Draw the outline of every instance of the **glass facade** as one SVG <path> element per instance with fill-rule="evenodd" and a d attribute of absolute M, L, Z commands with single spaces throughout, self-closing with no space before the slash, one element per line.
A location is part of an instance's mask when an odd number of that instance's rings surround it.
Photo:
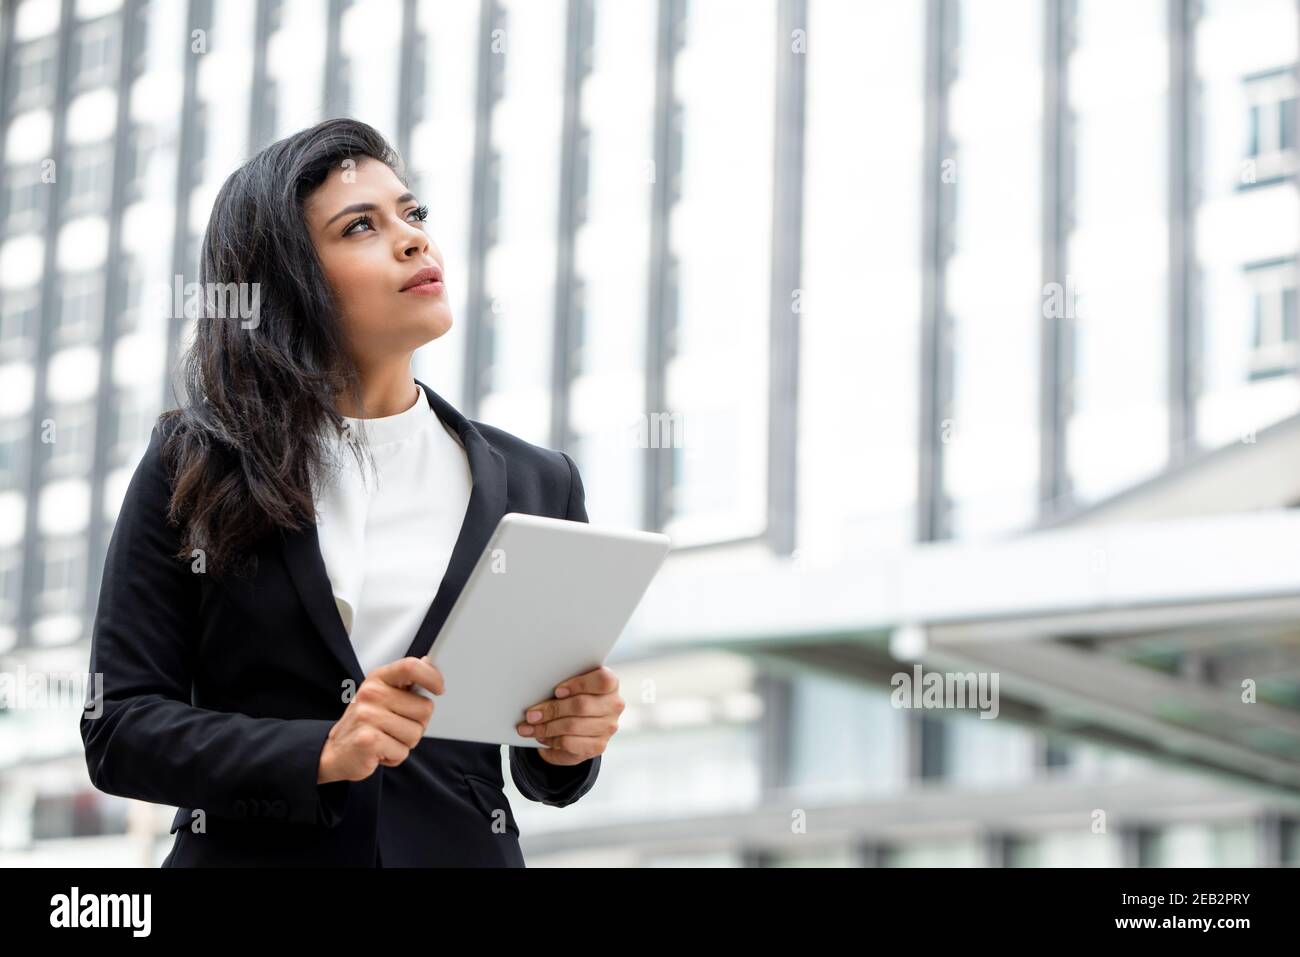
<path fill-rule="evenodd" d="M 1075 314 L 1069 325 L 1075 358 L 1068 402 L 1067 462 L 1074 500 L 1092 502 L 1157 473 L 1169 460 L 1168 313 L 1169 254 L 1168 15 L 1166 0 L 1142 0 L 1122 6 L 1087 0 L 1078 4 L 1074 43 L 1065 67 L 1072 141 L 1072 194 L 1064 258 Z"/>
<path fill-rule="evenodd" d="M 212 199 L 229 173 L 265 144 L 332 115 L 364 118 L 400 146 L 446 264 L 454 329 L 415 357 L 417 373 L 470 416 L 576 458 L 593 523 L 667 531 L 680 551 L 672 566 L 743 573 L 763 561 L 817 568 L 936 544 L 1003 541 L 1157 479 L 1199 452 L 1227 448 L 1300 412 L 1300 198 L 1297 194 L 1298 7 L 1294 0 L 1052 0 L 860 2 L 849 0 L 13 0 L 0 15 L 0 646 L 5 668 L 84 669 L 103 555 L 123 492 L 159 412 L 172 404 L 171 370 L 194 325 L 170 308 L 173 279 L 192 280 Z M 632 634 L 616 669 L 629 707 L 594 791 L 562 812 L 511 797 L 534 861 L 717 866 L 1231 865 L 1297 861 L 1293 812 L 1260 796 L 1233 821 L 1213 817 L 1222 801 L 1143 759 L 1033 721 L 917 716 L 893 705 L 882 675 L 688 644 L 668 651 Z M 167 852 L 170 810 L 137 806 L 92 790 L 71 716 L 0 711 L 0 861 L 155 862 Z M 1113 789 L 1121 820 L 1100 835 L 1089 828 L 1095 789 Z M 739 630 L 745 609 L 699 618 L 701 635 Z M 888 626 L 864 622 L 847 640 L 870 647 Z M 656 847 L 657 826 L 686 821 L 675 847 Z M 812 824 L 791 843 L 794 809 Z"/>
<path fill-rule="evenodd" d="M 1300 245 L 1300 204 L 1295 177 L 1295 125 L 1296 84 L 1293 67 L 1298 55 L 1297 7 L 1294 3 L 1254 0 L 1244 3 L 1208 2 L 1196 27 L 1197 79 L 1201 92 L 1198 193 L 1195 227 L 1197 270 L 1201 284 L 1201 389 L 1197 402 L 1198 440 L 1211 447 L 1239 440 L 1295 412 L 1300 405 L 1300 380 L 1296 376 L 1296 253 Z"/>
<path fill-rule="evenodd" d="M 940 388 L 947 400 L 940 408 L 939 441 L 943 444 L 945 521 L 936 528 L 937 537 L 994 534 L 1031 525 L 1037 513 L 1038 451 L 1036 440 L 1040 377 L 1037 330 L 1041 279 L 1040 228 L 1043 4 L 1028 0 L 1017 2 L 1004 20 L 988 18 L 973 0 L 953 5 L 952 44 L 943 50 L 945 69 L 953 75 L 948 91 L 948 133 L 943 144 L 939 204 L 952 221 L 942 240 L 944 313 L 938 318 L 944 347 L 940 363 Z"/>
<path fill-rule="evenodd" d="M 915 538 L 919 445 L 917 428 L 922 275 L 921 201 L 925 103 L 923 4 L 866 4 L 820 0 L 808 8 L 808 31 L 816 37 L 816 56 L 808 56 L 803 201 L 803 269 L 796 302 L 800 334 L 797 512 L 801 548 L 830 553 L 896 548 Z M 881 149 L 878 130 L 889 130 L 889 145 Z"/>

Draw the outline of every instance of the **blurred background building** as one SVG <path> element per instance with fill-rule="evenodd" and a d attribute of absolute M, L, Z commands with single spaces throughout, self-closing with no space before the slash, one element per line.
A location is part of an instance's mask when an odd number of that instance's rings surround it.
<path fill-rule="evenodd" d="M 417 374 L 469 415 L 577 457 L 593 522 L 668 531 L 677 547 L 612 660 L 628 706 L 593 792 L 562 811 L 526 802 L 506 780 L 530 865 L 1297 865 L 1300 857 L 1300 338 L 1298 324 L 1297 65 L 1300 29 L 1297 0 L 908 0 L 4 0 L 0 23 L 0 651 L 4 672 L 85 672 L 102 559 L 121 497 L 159 412 L 175 403 L 169 374 L 191 330 L 149 292 L 196 279 L 199 243 L 216 189 L 257 148 L 330 115 L 355 115 L 388 134 L 406 158 L 445 261 L 456 326 L 417 356 Z M 89 785 L 75 712 L 16 707 L 0 715 L 0 864 L 157 864 L 169 849 L 171 810 L 103 795 Z M 893 707 L 890 679 L 914 666 L 1000 675 L 999 718 Z"/>

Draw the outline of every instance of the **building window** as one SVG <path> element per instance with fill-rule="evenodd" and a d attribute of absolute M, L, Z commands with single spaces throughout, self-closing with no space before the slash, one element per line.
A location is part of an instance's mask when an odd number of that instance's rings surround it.
<path fill-rule="evenodd" d="M 268 79 L 264 84 L 261 93 L 261 102 L 262 114 L 260 122 L 264 140 L 270 142 L 277 127 L 278 117 L 278 107 L 281 96 L 279 83 L 273 79 Z"/>
<path fill-rule="evenodd" d="M 107 16 L 86 24 L 78 29 L 73 52 L 74 59 L 73 90 L 79 92 L 115 83 L 118 52 L 118 22 L 116 16 Z"/>
<path fill-rule="evenodd" d="M 183 282 L 196 281 L 203 281 L 202 268 L 203 238 L 201 234 L 191 234 L 186 241 L 186 248 L 183 278 Z M 171 318 L 180 318 L 178 315 Z"/>
<path fill-rule="evenodd" d="M 1300 333 L 1297 310 L 1297 263 L 1294 257 L 1249 265 L 1245 271 L 1253 296 L 1251 354 L 1249 375 L 1252 380 L 1293 373 L 1300 367 Z"/>
<path fill-rule="evenodd" d="M 60 540 L 45 542 L 43 559 L 41 563 L 37 597 L 39 613 L 44 614 L 79 611 L 85 576 L 85 544 L 78 540 Z"/>
<path fill-rule="evenodd" d="M 676 204 L 682 199 L 683 189 L 685 110 L 684 104 L 679 100 L 674 100 L 671 107 L 668 166 L 667 175 L 668 179 L 667 198 L 669 204 Z"/>
<path fill-rule="evenodd" d="M 1245 92 L 1249 111 L 1246 159 L 1251 165 L 1252 175 L 1243 177 L 1242 188 L 1276 182 L 1297 172 L 1296 135 L 1297 88 L 1294 68 L 1286 67 L 1245 78 Z"/>
<path fill-rule="evenodd" d="M 196 101 L 193 111 L 191 142 L 189 154 L 190 160 L 180 175 L 187 189 L 192 190 L 204 181 L 209 146 L 208 125 L 210 111 L 206 104 Z"/>
<path fill-rule="evenodd" d="M 497 315 L 494 311 L 492 302 L 489 302 L 482 316 L 479 349 L 479 396 L 489 395 L 494 389 L 497 344 Z"/>
<path fill-rule="evenodd" d="M 53 99 L 56 67 L 56 46 L 53 39 L 46 38 L 17 46 L 14 52 L 11 115 L 39 106 L 51 103 Z"/>
<path fill-rule="evenodd" d="M 668 453 L 670 459 L 668 473 L 666 477 L 667 484 L 661 491 L 662 511 L 661 520 L 684 510 L 680 503 L 684 500 L 684 481 L 685 475 L 684 446 L 673 442 Z M 656 447 L 651 443 L 650 448 Z M 649 452 L 653 455 L 659 453 Z"/>
<path fill-rule="evenodd" d="M 11 360 L 34 355 L 39 318 L 39 289 L 33 286 L 5 290 L 0 296 L 0 359 Z"/>
<path fill-rule="evenodd" d="M 120 278 L 124 288 L 124 300 L 115 324 L 115 334 L 121 336 L 135 331 L 139 325 L 139 316 L 144 288 L 144 277 L 140 263 L 135 257 L 128 257 Z"/>
<path fill-rule="evenodd" d="M 104 291 L 102 277 L 98 270 L 83 273 L 63 274 L 60 283 L 60 305 L 56 330 L 57 346 L 87 343 L 95 340 L 101 317 Z"/>
<path fill-rule="evenodd" d="M 0 621 L 13 622 L 17 618 L 21 580 L 20 562 L 22 557 L 17 549 L 11 549 L 0 554 Z"/>
<path fill-rule="evenodd" d="M 495 104 L 504 98 L 506 90 L 506 59 L 509 47 L 499 50 L 494 46 L 488 58 L 488 96 L 490 104 Z M 493 35 L 508 36 L 507 12 L 501 4 L 494 4 L 494 17 L 492 27 Z M 498 35 L 495 31 L 501 31 Z"/>
<path fill-rule="evenodd" d="M 111 143 L 103 142 L 79 147 L 72 151 L 68 162 L 69 176 L 67 199 L 67 212 L 72 215 L 106 211 L 110 201 L 112 182 L 112 154 Z"/>
<path fill-rule="evenodd" d="M 48 450 L 46 479 L 77 475 L 86 475 L 90 470 L 93 457 L 95 436 L 93 407 L 87 404 L 72 406 L 66 406 L 56 409 L 51 416 L 54 426 L 54 441 L 46 443 Z"/>
<path fill-rule="evenodd" d="M 588 309 L 586 301 L 586 284 L 580 279 L 575 279 L 572 289 L 570 340 L 570 372 L 573 377 L 580 375 L 589 366 L 585 355 L 588 344 Z"/>
<path fill-rule="evenodd" d="M 23 451 L 28 438 L 27 419 L 11 419 L 0 422 L 0 489 L 14 489 L 22 486 L 20 473 L 23 467 Z"/>
<path fill-rule="evenodd" d="M 347 116 L 351 114 L 352 87 L 352 71 L 354 67 L 352 60 L 344 55 L 340 54 L 337 76 L 337 101 L 334 116 Z"/>
<path fill-rule="evenodd" d="M 126 802 L 94 790 L 86 790 L 73 793 L 37 794 L 32 811 L 32 838 L 37 841 L 127 833 Z"/>
<path fill-rule="evenodd" d="M 418 122 L 427 116 L 426 92 L 428 80 L 429 38 L 424 32 L 417 32 L 413 45 L 413 56 L 411 70 L 411 88 L 406 94 L 410 99 L 412 123 Z M 423 191 L 413 190 L 418 195 L 423 195 Z"/>
<path fill-rule="evenodd" d="M 1281 866 L 1291 867 L 1300 866 L 1300 820 L 1286 819 L 1281 822 L 1280 835 L 1280 862 Z"/>
<path fill-rule="evenodd" d="M 485 247 L 493 246 L 499 241 L 500 229 L 501 168 L 501 155 L 493 149 L 486 160 L 484 175 L 483 216 L 483 243 Z"/>
<path fill-rule="evenodd" d="M 153 407 L 147 404 L 137 392 L 121 391 L 116 394 L 113 412 L 114 418 L 114 431 L 112 460 L 117 464 L 126 464 L 133 458 L 138 458 L 142 447 L 148 442 L 155 418 L 151 413 Z"/>
<path fill-rule="evenodd" d="M 937 717 L 931 714 L 923 713 L 918 718 L 918 732 L 920 739 L 919 776 L 923 781 L 941 780 L 948 777 L 950 767 L 949 746 L 950 728 L 947 719 Z"/>
<path fill-rule="evenodd" d="M 589 222 L 588 200 L 590 192 L 590 183 L 591 145 L 592 133 L 588 127 L 582 126 L 578 132 L 574 158 L 573 185 L 573 224 L 575 229 Z"/>
<path fill-rule="evenodd" d="M 42 190 L 51 185 L 41 181 L 42 167 L 40 163 L 24 163 L 6 168 L 5 181 L 6 236 L 12 236 L 29 231 L 39 231 L 43 223 L 44 201 Z"/>
<path fill-rule="evenodd" d="M 131 125 L 129 133 L 129 147 L 126 154 L 125 189 L 124 203 L 129 204 L 141 200 L 146 194 L 148 184 L 146 180 L 150 157 L 153 151 L 154 130 L 150 127 L 138 125 Z"/>
<path fill-rule="evenodd" d="M 681 332 L 682 324 L 679 289 L 680 285 L 680 264 L 677 258 L 670 253 L 666 258 L 664 273 L 663 293 L 664 299 L 662 311 L 663 321 L 663 361 L 666 363 L 682 352 Z"/>
<path fill-rule="evenodd" d="M 1069 768 L 1073 762 L 1073 752 L 1065 742 L 1049 738 L 1043 742 L 1042 751 L 1042 760 L 1043 768 L 1050 771 L 1060 769 Z"/>

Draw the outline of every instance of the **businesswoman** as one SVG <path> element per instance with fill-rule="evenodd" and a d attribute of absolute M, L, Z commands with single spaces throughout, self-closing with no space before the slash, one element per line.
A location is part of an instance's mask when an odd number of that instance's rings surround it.
<path fill-rule="evenodd" d="M 523 866 L 518 828 L 503 788 L 500 746 L 422 737 L 446 682 L 424 657 L 502 514 L 512 511 L 586 522 L 583 484 L 571 458 L 466 417 L 412 373 L 412 352 L 452 327 L 442 256 L 427 230 L 427 209 L 408 189 L 399 158 L 377 130 L 355 120 L 336 118 L 277 141 L 230 175 L 216 198 L 202 245 L 200 284 L 205 291 L 195 339 L 182 358 L 183 404 L 161 415 L 128 488 L 109 544 L 92 635 L 91 671 L 103 684 L 80 723 L 91 780 L 107 793 L 175 806 L 174 844 L 163 865 L 424 866 Z M 512 780 L 527 799 L 566 807 L 591 790 L 623 705 L 615 675 L 604 667 L 562 681 L 548 700 L 521 703 L 519 730 L 547 747 L 508 746 Z M 235 309 L 219 289 L 247 291 Z"/>

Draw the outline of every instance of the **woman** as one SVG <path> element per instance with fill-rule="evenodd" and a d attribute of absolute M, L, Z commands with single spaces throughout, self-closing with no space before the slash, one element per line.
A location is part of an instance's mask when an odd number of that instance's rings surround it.
<path fill-rule="evenodd" d="M 412 374 L 412 353 L 451 328 L 441 254 L 425 229 L 426 210 L 408 190 L 397 155 L 377 131 L 355 120 L 334 119 L 272 144 L 230 176 L 217 196 L 202 246 L 201 289 L 243 292 L 257 314 L 230 316 L 210 294 L 182 365 L 187 402 L 160 417 L 126 493 L 107 552 L 92 639 L 91 672 L 102 677 L 102 692 L 80 723 L 91 780 L 104 792 L 175 806 L 174 845 L 162 866 L 225 865 L 365 866 L 524 865 L 515 822 L 503 788 L 500 746 L 422 737 L 444 677 L 423 658 L 502 514 L 508 510 L 586 522 L 583 484 L 571 459 L 464 416 Z M 547 747 L 509 747 L 511 778 L 527 798 L 557 807 L 571 804 L 591 789 L 623 706 L 614 674 L 602 668 L 563 681 L 548 701 L 522 703 L 519 730 Z"/>

